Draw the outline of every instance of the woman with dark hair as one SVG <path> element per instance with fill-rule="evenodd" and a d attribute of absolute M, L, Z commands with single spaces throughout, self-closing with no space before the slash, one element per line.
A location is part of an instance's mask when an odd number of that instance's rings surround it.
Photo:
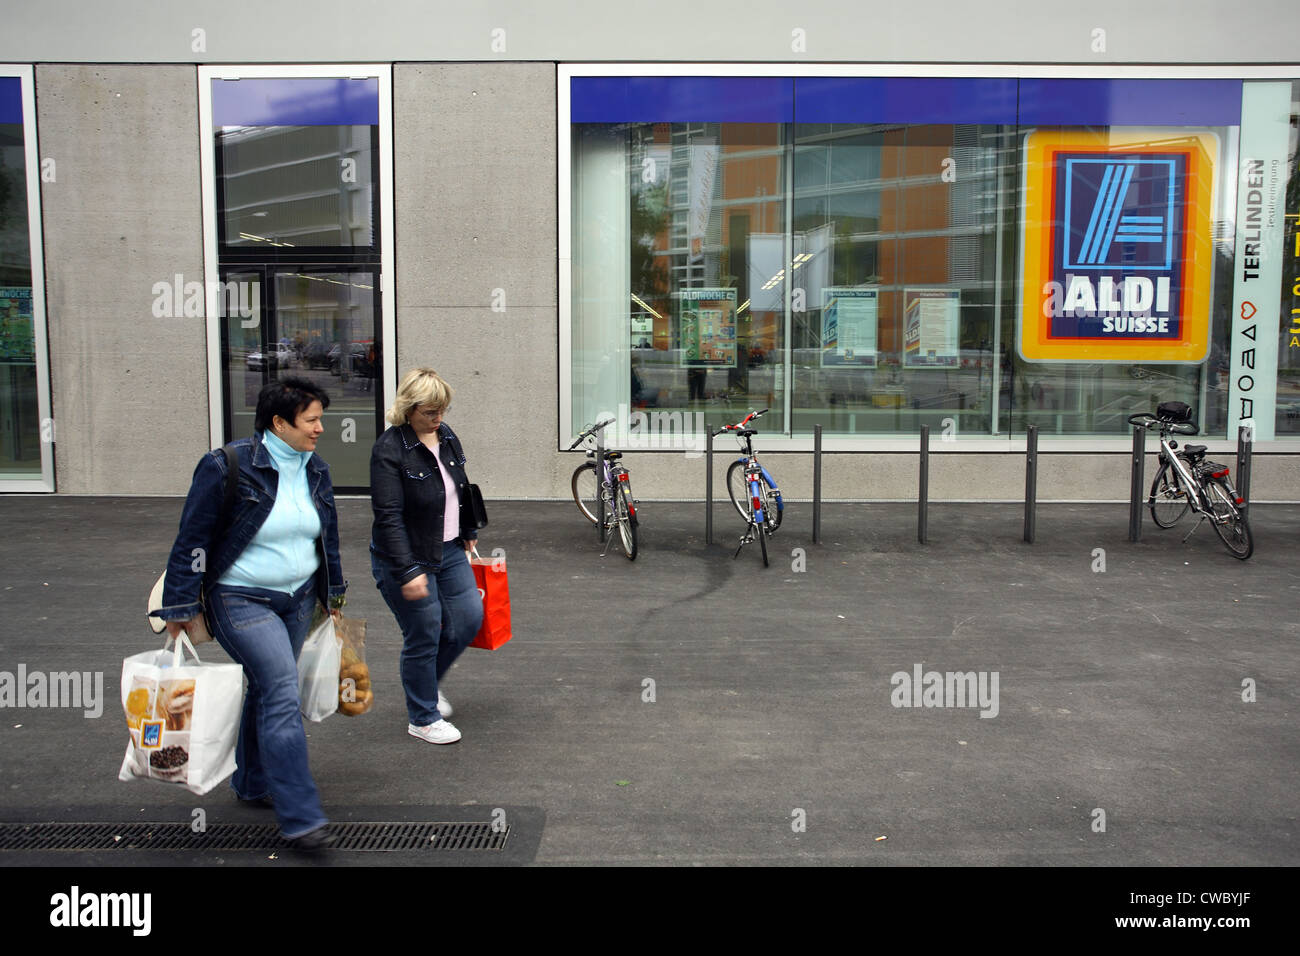
<path fill-rule="evenodd" d="M 275 809 L 282 835 L 297 849 L 316 852 L 333 842 L 308 763 L 306 739 L 300 712 L 296 659 L 307 636 L 317 601 L 337 615 L 346 591 L 339 556 L 337 517 L 328 465 L 315 452 L 329 396 L 308 380 L 288 376 L 265 386 L 259 396 L 253 436 L 230 443 L 238 459 L 238 490 L 226 514 L 227 456 L 219 449 L 205 455 L 197 465 L 167 568 L 162 608 L 154 614 L 165 620 L 171 637 L 188 628 L 201 611 L 200 594 L 204 596 L 213 637 L 245 671 L 248 685 L 239 731 L 232 788 L 239 799 Z"/>

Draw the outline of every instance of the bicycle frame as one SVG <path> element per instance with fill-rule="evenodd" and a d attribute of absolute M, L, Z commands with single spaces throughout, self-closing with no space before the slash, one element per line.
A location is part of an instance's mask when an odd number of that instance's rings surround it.
<path fill-rule="evenodd" d="M 752 435 L 742 438 L 745 444 L 744 455 L 736 460 L 744 465 L 747 484 L 756 524 L 762 527 L 766 519 L 764 505 L 765 495 L 759 479 L 761 475 L 779 498 L 779 490 L 775 481 L 770 472 L 758 462 L 752 448 Z"/>
<path fill-rule="evenodd" d="M 1167 434 L 1162 430 L 1159 440 L 1161 448 L 1161 458 L 1168 462 L 1179 477 L 1189 495 L 1189 505 L 1195 513 L 1203 513 L 1209 510 L 1208 503 L 1203 498 L 1204 492 L 1200 482 L 1192 476 L 1186 464 L 1176 453 L 1170 442 Z"/>

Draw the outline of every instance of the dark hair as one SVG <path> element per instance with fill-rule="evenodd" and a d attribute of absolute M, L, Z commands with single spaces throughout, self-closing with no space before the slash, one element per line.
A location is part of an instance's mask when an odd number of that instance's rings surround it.
<path fill-rule="evenodd" d="M 273 420 L 277 415 L 292 424 L 296 422 L 298 415 L 307 409 L 313 401 L 319 401 L 323 409 L 328 408 L 330 401 L 325 391 L 309 380 L 298 377 L 287 376 L 264 386 L 259 394 L 255 419 L 255 429 L 263 432 L 272 428 Z"/>

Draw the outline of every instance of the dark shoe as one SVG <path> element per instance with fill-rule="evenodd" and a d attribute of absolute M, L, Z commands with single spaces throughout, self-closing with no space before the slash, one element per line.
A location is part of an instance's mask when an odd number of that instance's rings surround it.
<path fill-rule="evenodd" d="M 317 853 L 329 848 L 337 842 L 337 838 L 328 832 L 326 825 L 301 836 L 287 840 L 290 848 L 296 851 L 306 853 Z"/>
<path fill-rule="evenodd" d="M 243 805 L 255 808 L 273 809 L 273 803 L 270 795 L 265 795 L 257 798 L 251 799 L 238 798 L 240 803 Z"/>

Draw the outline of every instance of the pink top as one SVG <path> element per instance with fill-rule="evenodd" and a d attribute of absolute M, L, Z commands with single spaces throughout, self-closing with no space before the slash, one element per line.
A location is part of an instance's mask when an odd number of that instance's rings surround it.
<path fill-rule="evenodd" d="M 452 478 L 436 450 L 434 454 L 443 481 L 445 494 L 444 519 L 444 542 L 451 541 L 460 537 L 459 516 L 459 502 L 457 490 Z"/>

